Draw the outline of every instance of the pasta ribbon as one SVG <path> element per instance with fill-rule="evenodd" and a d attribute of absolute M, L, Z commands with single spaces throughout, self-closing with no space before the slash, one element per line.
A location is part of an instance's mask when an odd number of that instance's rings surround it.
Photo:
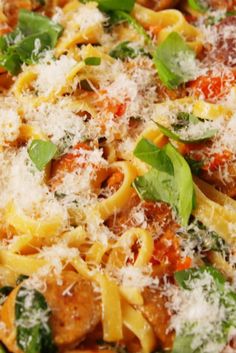
<path fill-rule="evenodd" d="M 130 250 L 136 241 L 140 244 L 140 248 L 136 259 L 134 263 L 134 267 L 140 267 L 144 266 L 148 264 L 152 256 L 154 248 L 154 244 L 152 236 L 150 232 L 141 228 L 131 228 L 121 236 L 117 242 L 115 247 L 122 247 L 126 252 L 128 247 Z"/>
<path fill-rule="evenodd" d="M 65 29 L 63 34 L 59 40 L 56 49 L 56 56 L 59 56 L 69 49 L 78 44 L 97 43 L 101 37 L 103 33 L 103 29 L 102 22 L 98 22 L 90 25 L 83 28 L 81 25 L 81 21 L 77 17 L 80 11 L 86 16 L 87 12 L 97 10 L 97 2 L 92 2 L 85 4 L 83 4 L 76 0 L 75 0 L 68 3 L 63 9 L 63 13 L 62 24 Z"/>
<path fill-rule="evenodd" d="M 193 114 L 203 119 L 215 120 L 223 116 L 226 119 L 230 119 L 232 115 L 232 111 L 230 109 L 218 104 L 214 104 L 199 100 L 194 103 L 193 108 Z"/>
<path fill-rule="evenodd" d="M 122 323 L 122 316 L 120 298 L 118 286 L 114 282 L 109 279 L 103 274 L 99 274 L 95 276 L 101 287 L 102 303 L 102 313 L 103 333 L 103 339 L 109 342 L 117 341 L 123 338 Z"/>
<path fill-rule="evenodd" d="M 33 107 L 37 107 L 41 104 L 46 102 L 50 102 L 52 103 L 56 101 L 58 95 L 62 95 L 66 93 L 69 93 L 71 89 L 71 85 L 75 76 L 84 68 L 85 64 L 82 60 L 81 62 L 76 63 L 69 73 L 67 75 L 65 80 L 65 84 L 64 84 L 56 89 L 52 89 L 47 95 L 41 95 L 38 97 L 34 94 L 29 95 L 25 93 L 31 88 L 31 92 L 35 92 L 32 89 L 32 82 L 36 81 L 38 76 L 37 69 L 37 64 L 34 69 L 31 68 L 22 72 L 18 77 L 12 89 L 12 91 L 16 98 L 24 104 L 28 104 L 29 98 Z"/>
<path fill-rule="evenodd" d="M 109 257 L 108 263 L 115 267 L 119 268 L 125 265 L 126 257 L 133 245 L 137 242 L 140 246 L 137 257 L 133 265 L 135 267 L 143 267 L 149 264 L 151 258 L 153 253 L 154 248 L 154 244 L 153 239 L 151 233 L 141 228 L 131 228 L 121 236 L 114 246 L 112 251 Z M 130 303 L 136 305 L 143 305 L 143 299 L 141 294 L 141 290 L 138 288 L 122 285 L 120 287 L 120 291 L 123 297 Z"/>
<path fill-rule="evenodd" d="M 131 185 L 133 181 L 137 175 L 137 172 L 134 166 L 129 162 L 116 162 L 111 165 L 111 168 L 116 169 L 121 169 L 124 176 L 123 182 L 120 188 L 110 197 L 96 205 L 94 211 L 99 213 L 102 219 L 105 220 L 124 206 L 130 197 L 132 193 L 132 189 Z"/>
<path fill-rule="evenodd" d="M 236 230 L 236 214 L 235 210 L 231 210 L 211 200 L 201 191 L 197 185 L 195 185 L 196 196 L 197 206 L 193 211 L 193 215 L 204 224 L 207 224 L 209 228 L 213 230 L 219 234 L 227 243 L 234 244 L 236 241 L 236 239 L 231 232 Z"/>
<path fill-rule="evenodd" d="M 18 255 L 6 250 L 0 250 L 0 265 L 7 267 L 11 270 L 18 274 L 31 275 L 36 272 L 42 267 L 46 265 L 47 263 L 45 260 L 33 258 L 33 257 L 21 255 Z"/>
<path fill-rule="evenodd" d="M 156 343 L 156 339 L 153 331 L 151 326 L 150 325 L 139 311 L 137 311 L 130 305 L 126 303 L 122 303 L 122 308 L 123 322 L 126 327 L 137 336 L 140 341 L 143 353 L 148 353 L 152 351 L 155 347 Z"/>
<path fill-rule="evenodd" d="M 200 31 L 196 28 L 188 23 L 181 12 L 177 10 L 165 10 L 156 12 L 137 4 L 136 4 L 133 11 L 133 15 L 145 28 L 158 27 L 158 35 L 157 40 L 158 44 L 164 41 L 169 34 L 174 31 L 178 33 L 184 37 L 188 43 L 197 53 L 201 51 L 202 45 L 202 36 Z"/>
<path fill-rule="evenodd" d="M 5 220 L 7 224 L 12 226 L 16 231 L 17 233 L 22 234 L 30 235 L 33 237 L 45 237 L 54 236 L 60 233 L 63 225 L 63 220 L 61 215 L 56 215 L 50 218 L 44 219 L 46 220 L 38 219 L 36 220 L 24 214 L 22 211 L 18 210 L 14 203 L 10 202 L 6 207 L 5 216 Z"/>

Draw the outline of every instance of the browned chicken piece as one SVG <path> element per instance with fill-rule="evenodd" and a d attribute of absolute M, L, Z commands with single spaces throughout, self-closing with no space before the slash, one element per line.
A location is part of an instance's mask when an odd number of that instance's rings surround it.
<path fill-rule="evenodd" d="M 206 171 L 202 171 L 200 175 L 201 178 L 210 184 L 223 193 L 235 199 L 236 195 L 236 163 L 232 163 L 227 166 L 228 173 L 230 177 L 229 181 L 225 180 L 222 180 L 221 173 L 222 172 L 218 169 L 210 173 L 210 174 Z"/>
<path fill-rule="evenodd" d="M 143 292 L 144 304 L 139 308 L 147 320 L 148 320 L 152 327 L 156 336 L 158 339 L 161 347 L 165 350 L 171 349 L 173 345 L 174 333 L 172 332 L 168 332 L 167 330 L 169 326 L 170 316 L 165 306 L 166 302 L 166 298 L 162 294 L 160 291 L 150 289 L 146 288 Z"/>
<path fill-rule="evenodd" d="M 179 0 L 138 0 L 137 2 L 141 5 L 149 8 L 155 10 L 153 11 L 158 11 L 170 8 L 173 8 L 178 4 Z"/>
<path fill-rule="evenodd" d="M 99 300 L 96 295 L 91 282 L 83 278 L 78 274 L 72 271 L 68 271 L 63 273 L 61 277 L 62 281 L 62 285 L 58 285 L 57 280 L 53 277 L 46 280 L 47 288 L 43 294 L 52 312 L 51 314 L 50 325 L 52 329 L 53 337 L 56 346 L 62 349 L 69 349 L 74 347 L 80 343 L 85 338 L 88 333 L 92 332 L 99 322 L 101 317 L 101 309 Z M 12 353 L 22 353 L 18 347 L 16 341 L 16 329 L 14 324 L 15 316 L 15 299 L 20 286 L 18 286 L 12 292 L 4 304 L 0 312 L 0 319 L 6 326 L 6 332 L 0 332 L 0 339 Z"/>
<path fill-rule="evenodd" d="M 232 67 L 236 66 L 236 40 L 234 32 L 236 27 L 236 16 L 229 16 L 224 19 L 216 26 L 218 35 L 218 38 L 216 43 L 216 47 L 214 51 L 214 55 L 215 55 L 217 60 L 228 66 Z"/>
<path fill-rule="evenodd" d="M 87 334 L 94 330 L 101 318 L 101 310 L 100 303 L 95 293 L 91 282 L 84 279 L 77 273 L 70 271 L 64 273 L 62 277 L 63 283 L 60 287 L 53 277 L 47 281 L 47 290 L 44 294 L 48 304 L 52 311 L 51 324 L 54 340 L 56 345 L 62 347 L 72 347 L 81 342 L 85 338 Z"/>

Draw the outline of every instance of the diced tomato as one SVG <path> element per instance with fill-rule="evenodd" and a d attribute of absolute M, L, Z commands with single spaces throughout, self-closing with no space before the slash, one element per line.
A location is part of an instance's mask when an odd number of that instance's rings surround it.
<path fill-rule="evenodd" d="M 122 181 L 123 181 L 124 177 L 124 176 L 120 171 L 116 171 L 116 172 L 112 174 L 110 178 L 108 179 L 107 183 L 108 187 L 113 188 L 111 187 L 116 187 L 118 184 L 119 186 Z"/>
<path fill-rule="evenodd" d="M 174 272 L 186 269 L 191 267 L 192 261 L 190 257 L 187 257 L 183 259 L 181 257 L 179 241 L 175 233 L 171 230 L 167 230 L 163 235 L 154 242 L 154 249 L 153 256 L 151 262 L 157 275 L 161 276 L 165 274 L 172 275 Z"/>
<path fill-rule="evenodd" d="M 52 171 L 53 176 L 59 172 L 72 172 L 78 166 L 78 162 L 77 159 L 81 154 L 81 150 L 91 150 L 91 148 L 85 143 L 79 143 L 74 146 L 74 152 L 65 154 L 65 155 L 58 159 L 53 162 Z"/>
<path fill-rule="evenodd" d="M 235 77 L 233 73 L 231 72 L 228 74 L 223 74 L 220 76 L 211 76 L 210 74 L 206 76 L 201 76 L 196 79 L 196 80 L 189 82 L 188 86 L 193 92 L 196 96 L 203 96 L 204 99 L 210 102 L 215 102 L 228 94 L 235 81 Z"/>
<path fill-rule="evenodd" d="M 179 262 L 177 265 L 176 270 L 179 271 L 185 270 L 190 268 L 192 265 L 192 259 L 190 257 L 186 257 L 186 258 L 180 261 Z"/>
<path fill-rule="evenodd" d="M 120 117 L 124 115 L 126 111 L 127 106 L 125 102 L 124 104 L 122 103 L 118 104 L 117 103 L 116 109 L 115 116 Z"/>
<path fill-rule="evenodd" d="M 216 153 L 211 157 L 211 161 L 207 164 L 205 164 L 202 168 L 202 169 L 208 171 L 206 170 L 214 171 L 216 170 L 222 165 L 229 160 L 232 156 L 232 152 L 228 151 L 229 150 L 225 150 L 221 153 Z"/>

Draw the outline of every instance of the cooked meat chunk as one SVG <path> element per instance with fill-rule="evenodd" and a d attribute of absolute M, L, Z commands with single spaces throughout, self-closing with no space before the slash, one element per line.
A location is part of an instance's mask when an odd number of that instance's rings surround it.
<path fill-rule="evenodd" d="M 94 329 L 100 320 L 101 314 L 100 304 L 93 289 L 91 282 L 82 278 L 76 273 L 67 271 L 63 274 L 62 279 L 63 283 L 60 287 L 53 277 L 47 281 L 47 290 L 44 294 L 48 304 L 52 311 L 51 324 L 54 340 L 57 346 L 64 347 L 73 346 L 83 340 L 88 333 L 94 330 Z"/>
<path fill-rule="evenodd" d="M 81 342 L 85 338 L 87 334 L 94 330 L 100 320 L 101 312 L 100 303 L 95 293 L 91 282 L 83 278 L 78 274 L 71 271 L 67 271 L 62 274 L 61 279 L 62 283 L 60 286 L 54 277 L 51 277 L 46 280 L 47 288 L 43 294 L 51 311 L 50 325 L 52 330 L 54 342 L 60 348 L 72 348 Z M 18 290 L 21 287 L 17 286 L 12 292 L 4 304 L 0 312 L 0 320 L 5 324 L 6 332 L 0 332 L 0 339 L 12 353 L 21 353 L 16 341 L 15 314 L 15 302 Z"/>
<path fill-rule="evenodd" d="M 140 308 L 143 314 L 152 326 L 155 333 L 159 341 L 161 346 L 165 349 L 171 349 L 173 344 L 174 333 L 167 331 L 169 324 L 170 317 L 167 310 L 165 306 L 166 302 L 165 298 L 160 291 L 150 289 L 146 288 L 143 293 L 144 303 Z"/>
<path fill-rule="evenodd" d="M 222 192 L 231 197 L 234 198 L 236 197 L 236 167 L 235 163 L 231 163 L 223 168 L 227 168 L 228 172 L 228 174 L 230 177 L 228 181 L 226 178 L 222 179 L 222 170 L 218 169 L 210 173 L 210 174 L 206 171 L 202 171 L 200 177 L 207 182 L 212 185 L 217 189 Z"/>

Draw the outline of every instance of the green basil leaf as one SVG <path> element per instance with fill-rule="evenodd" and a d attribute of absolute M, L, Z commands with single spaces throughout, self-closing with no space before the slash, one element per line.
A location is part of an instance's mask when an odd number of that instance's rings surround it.
<path fill-rule="evenodd" d="M 124 60 L 128 58 L 134 59 L 140 55 L 147 55 L 147 53 L 145 53 L 144 49 L 140 48 L 134 48 L 128 44 L 132 43 L 128 41 L 125 41 L 119 44 L 114 48 L 110 51 L 109 55 L 114 58 Z"/>
<path fill-rule="evenodd" d="M 107 12 L 108 11 L 112 11 L 119 10 L 127 12 L 131 12 L 134 6 L 135 2 L 135 0 L 95 0 L 98 4 L 99 8 L 103 11 Z M 83 0 L 80 2 L 85 3 L 86 3 L 94 0 Z"/>
<path fill-rule="evenodd" d="M 119 23 L 126 22 L 132 26 L 136 31 L 136 32 L 144 38 L 146 44 L 150 45 L 152 47 L 153 44 L 152 41 L 151 37 L 150 37 L 142 26 L 142 25 L 137 22 L 132 16 L 127 13 L 123 11 L 114 11 L 110 13 L 110 20 L 111 24 L 115 24 Z"/>
<path fill-rule="evenodd" d="M 188 3 L 191 8 L 196 11 L 201 13 L 205 13 L 208 9 L 208 8 L 204 3 L 204 1 L 200 0 L 188 0 Z"/>
<path fill-rule="evenodd" d="M 19 13 L 19 20 L 16 29 L 11 33 L 5 35 L 0 38 L 0 65 L 12 74 L 15 75 L 19 73 L 23 63 L 29 64 L 38 60 L 42 52 L 48 49 L 52 49 L 56 45 L 58 38 L 62 32 L 62 27 L 52 21 L 48 17 L 22 9 Z"/>
<path fill-rule="evenodd" d="M 164 149 L 168 156 L 171 160 L 174 168 L 174 179 L 176 187 L 176 192 L 178 195 L 178 200 L 175 201 L 178 212 L 183 225 L 187 225 L 190 216 L 192 211 L 193 206 L 194 194 L 194 189 L 192 176 L 191 171 L 187 163 L 184 158 L 171 144 L 167 144 Z"/>
<path fill-rule="evenodd" d="M 172 175 L 174 174 L 174 171 L 172 163 L 170 158 L 169 158 L 164 150 L 160 149 L 154 144 L 150 141 L 146 139 L 141 139 L 137 145 L 133 153 L 136 157 L 160 171 L 162 171 Z"/>
<path fill-rule="evenodd" d="M 191 347 L 193 339 L 193 336 L 191 335 L 179 335 L 175 337 L 173 348 L 171 352 L 172 353 L 194 353 L 197 351 Z"/>
<path fill-rule="evenodd" d="M 171 144 L 167 144 L 161 151 L 154 145 L 143 138 L 138 144 L 134 152 L 137 157 L 142 160 L 153 166 L 153 168 L 146 174 L 135 179 L 133 185 L 139 195 L 143 199 L 153 201 L 163 201 L 169 203 L 177 212 L 183 225 L 186 226 L 190 217 L 194 203 L 194 192 L 192 176 L 189 166 L 185 160 L 176 150 Z M 172 165 L 170 169 L 170 160 Z"/>
<path fill-rule="evenodd" d="M 206 123 L 201 119 L 191 114 L 183 112 L 180 112 L 177 117 L 177 123 L 172 124 L 170 128 L 167 128 L 161 124 L 157 122 L 156 123 L 159 128 L 164 135 L 174 140 L 183 142 L 184 143 L 195 143 L 212 138 L 218 131 L 217 129 L 210 127 L 206 128 Z M 188 131 L 193 125 L 196 130 L 194 131 Z"/>
<path fill-rule="evenodd" d="M 5 69 L 13 75 L 17 75 L 20 71 L 22 63 L 22 62 L 18 54 L 14 54 L 8 53 L 10 54 L 2 55 L 0 53 L 0 66 L 4 67 Z"/>
<path fill-rule="evenodd" d="M 86 65 L 93 66 L 99 66 L 101 63 L 101 58 L 99 57 L 87 57 L 84 61 Z"/>
<path fill-rule="evenodd" d="M 168 203 L 174 207 L 176 204 L 175 200 L 176 200 L 178 196 L 176 193 L 174 181 L 173 176 L 167 173 L 157 170 L 153 168 L 147 173 L 143 176 L 139 176 L 134 180 L 133 185 L 140 198 L 145 200 L 152 201 L 162 201 Z"/>
<path fill-rule="evenodd" d="M 5 287 L 1 287 L 0 290 L 0 305 L 2 305 L 4 303 L 8 296 L 14 288 L 10 286 L 3 286 Z"/>
<path fill-rule="evenodd" d="M 51 329 L 49 325 L 50 313 L 47 303 L 43 295 L 39 292 L 33 289 L 29 289 L 24 287 L 20 287 L 16 297 L 15 306 L 15 315 L 16 333 L 17 343 L 20 349 L 22 349 L 24 353 L 54 353 L 56 349 L 52 339 Z"/>
<path fill-rule="evenodd" d="M 153 60 L 161 80 L 168 88 L 173 89 L 177 88 L 180 84 L 188 81 L 194 78 L 193 71 L 190 67 L 195 65 L 195 53 L 178 33 L 172 31 L 168 36 L 156 49 L 153 56 Z"/>
<path fill-rule="evenodd" d="M 57 151 L 57 146 L 53 144 L 53 143 L 49 141 L 37 140 L 33 140 L 29 148 L 28 149 L 28 153 L 30 158 L 35 165 L 38 170 L 42 171 L 47 164 L 52 160 L 55 155 Z"/>
<path fill-rule="evenodd" d="M 21 33 L 25 36 L 33 35 L 34 34 L 38 34 L 47 31 L 51 38 L 51 47 L 54 47 L 56 45 L 58 37 L 62 34 L 63 29 L 61 25 L 57 24 L 51 20 L 47 17 L 39 14 L 37 13 L 22 9 L 19 13 L 19 20 L 18 27 Z"/>

